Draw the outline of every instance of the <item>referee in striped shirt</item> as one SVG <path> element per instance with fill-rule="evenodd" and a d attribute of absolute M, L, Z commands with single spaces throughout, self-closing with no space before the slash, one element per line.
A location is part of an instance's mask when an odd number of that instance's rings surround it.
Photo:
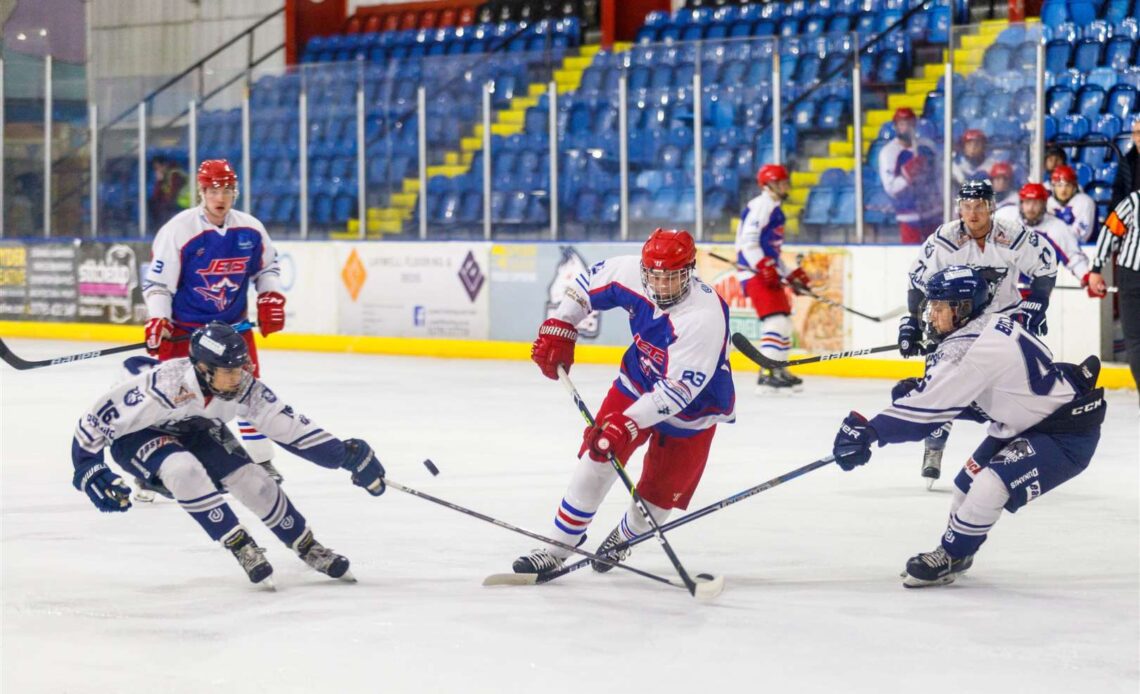
<path fill-rule="evenodd" d="M 1087 290 L 1090 296 L 1102 298 L 1107 294 L 1107 287 L 1101 272 L 1104 266 L 1112 261 L 1112 255 L 1116 254 L 1116 281 L 1118 289 L 1121 320 L 1130 369 L 1135 381 L 1140 385 L 1140 228 L 1138 228 L 1140 203 L 1140 190 L 1135 190 L 1119 202 L 1103 223 L 1088 280 Z"/>

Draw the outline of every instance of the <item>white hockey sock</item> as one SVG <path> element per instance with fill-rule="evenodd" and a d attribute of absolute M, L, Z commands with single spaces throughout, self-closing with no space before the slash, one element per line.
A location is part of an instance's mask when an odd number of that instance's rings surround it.
<path fill-rule="evenodd" d="M 569 486 L 560 503 L 553 522 L 554 530 L 551 537 L 572 546 L 577 546 L 593 518 L 597 509 L 617 477 L 616 473 L 609 463 L 599 463 L 591 460 L 587 454 L 583 454 L 576 466 Z M 570 551 L 554 546 L 550 546 L 551 553 L 562 558 L 569 556 Z"/>
<path fill-rule="evenodd" d="M 786 361 L 791 344 L 792 323 L 789 316 L 781 314 L 766 317 L 760 320 L 760 334 L 759 350 L 764 356 L 777 361 Z"/>
<path fill-rule="evenodd" d="M 282 542 L 291 547 L 303 533 L 307 526 L 307 520 L 293 505 L 283 490 L 259 465 L 245 464 L 225 477 L 223 482 L 232 495 L 250 510 L 257 514 L 262 521 Z"/>
<path fill-rule="evenodd" d="M 975 552 L 1000 517 L 1003 507 L 1009 498 L 1009 493 L 1004 481 L 989 467 L 978 473 L 963 501 L 950 515 L 947 531 L 942 543 L 962 551 L 951 552 L 957 556 L 964 556 Z"/>
<path fill-rule="evenodd" d="M 272 441 L 253 427 L 248 421 L 237 420 L 236 424 L 238 436 L 251 459 L 256 463 L 263 463 L 272 460 L 274 455 L 274 446 Z"/>
<path fill-rule="evenodd" d="M 632 501 L 620 523 L 621 534 L 628 540 L 637 536 L 649 533 L 651 529 L 650 523 L 641 512 L 636 503 Z M 642 499 L 644 503 L 654 520 L 660 525 L 665 522 L 671 513 L 671 509 L 662 508 Z"/>
<path fill-rule="evenodd" d="M 190 452 L 178 451 L 168 456 L 162 463 L 158 471 L 158 477 L 179 503 L 183 510 L 190 514 L 202 527 L 213 540 L 219 540 L 238 525 L 238 520 L 200 462 Z"/>

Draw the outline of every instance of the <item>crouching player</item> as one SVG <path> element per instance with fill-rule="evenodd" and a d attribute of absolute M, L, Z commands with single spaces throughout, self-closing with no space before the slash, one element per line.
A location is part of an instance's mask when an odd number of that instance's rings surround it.
<path fill-rule="evenodd" d="M 1004 509 L 1012 513 L 1084 471 L 1095 452 L 1106 410 L 1102 389 L 1094 387 L 1100 366 L 1095 356 L 1078 365 L 1054 362 L 1048 348 L 1010 316 L 984 312 L 991 295 L 981 272 L 968 266 L 951 266 L 934 273 L 926 283 L 924 316 L 929 339 L 938 345 L 928 360 L 924 379 L 904 379 L 892 389 L 892 405 L 869 421 L 855 411 L 848 414 L 834 440 L 833 454 L 844 471 L 868 462 L 872 445 L 918 441 L 948 421 L 959 417 L 989 423 L 988 435 L 957 475 L 948 526 L 937 549 L 914 556 L 906 563 L 904 586 L 922 587 L 949 583 L 972 565 L 973 558 Z"/>
<path fill-rule="evenodd" d="M 100 397 L 78 423 L 73 442 L 74 487 L 85 492 L 100 511 L 119 512 L 130 509 L 130 489 L 104 462 L 103 449 L 109 445 L 114 462 L 129 473 L 164 485 L 211 539 L 219 542 L 233 554 L 254 584 L 267 580 L 273 571 L 262 550 L 242 526 L 222 495 L 224 489 L 254 513 L 285 544 L 313 569 L 330 577 L 352 580 L 348 559 L 317 543 L 305 518 L 274 479 L 251 459 L 225 424 L 239 415 L 256 425 L 260 431 L 291 452 L 323 467 L 349 469 L 353 483 L 377 497 L 385 491 L 384 470 L 367 443 L 357 439 L 339 440 L 278 399 L 276 394 L 253 376 L 248 348 L 242 336 L 225 323 L 213 322 L 195 331 L 190 341 L 189 356 L 163 362 L 137 357 L 125 362 L 134 375 Z"/>

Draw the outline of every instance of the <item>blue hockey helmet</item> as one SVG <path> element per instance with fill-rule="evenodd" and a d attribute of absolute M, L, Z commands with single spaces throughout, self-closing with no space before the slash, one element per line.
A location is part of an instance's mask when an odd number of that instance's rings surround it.
<path fill-rule="evenodd" d="M 922 313 L 928 338 L 937 342 L 983 313 L 991 300 L 991 286 L 981 271 L 972 267 L 961 265 L 947 267 L 933 274 L 927 281 L 925 289 L 926 304 Z M 948 329 L 935 327 L 933 313 L 943 306 L 948 306 L 952 313 L 952 326 Z"/>
<path fill-rule="evenodd" d="M 202 326 L 194 332 L 190 340 L 189 359 L 194 366 L 201 386 L 221 399 L 230 400 L 242 393 L 252 377 L 249 350 L 242 336 L 228 324 L 215 321 Z"/>
<path fill-rule="evenodd" d="M 963 200 L 976 199 L 984 200 L 993 203 L 995 198 L 992 183 L 988 178 L 984 177 L 966 179 L 960 186 L 957 198 L 959 202 Z"/>

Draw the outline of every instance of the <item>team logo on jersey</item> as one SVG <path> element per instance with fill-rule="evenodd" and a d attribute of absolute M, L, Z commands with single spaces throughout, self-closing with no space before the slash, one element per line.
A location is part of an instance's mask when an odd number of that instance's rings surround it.
<path fill-rule="evenodd" d="M 1028 440 L 1024 438 L 1019 438 L 1010 443 L 998 453 L 992 461 L 993 464 L 1012 464 L 1033 456 L 1036 452 Z"/>
<path fill-rule="evenodd" d="M 633 335 L 633 341 L 639 352 L 646 356 L 652 363 L 659 366 L 664 365 L 666 360 L 666 352 L 647 341 L 642 339 L 640 333 Z"/>
<path fill-rule="evenodd" d="M 270 403 L 275 403 L 278 399 L 274 392 L 268 388 L 263 386 L 262 391 L 262 395 L 263 399 Z"/>
<path fill-rule="evenodd" d="M 136 387 L 127 392 L 124 397 L 124 404 L 129 407 L 137 405 L 143 401 L 144 397 L 138 388 Z"/>
<path fill-rule="evenodd" d="M 220 506 L 209 511 L 207 516 L 210 521 L 214 523 L 219 523 L 223 521 L 224 517 L 224 511 Z"/>
<path fill-rule="evenodd" d="M 195 292 L 208 301 L 214 304 L 216 310 L 221 311 L 225 309 L 230 302 L 230 292 L 240 290 L 241 282 L 236 283 L 229 277 L 235 275 L 244 277 L 247 271 L 249 258 L 213 258 L 208 267 L 195 271 L 202 279 L 204 286 L 195 288 Z"/>
<path fill-rule="evenodd" d="M 584 308 L 589 308 L 584 299 L 579 294 L 585 291 L 578 282 L 578 277 L 596 273 L 601 264 L 588 268 L 584 258 L 571 246 L 562 246 L 560 260 L 555 270 L 547 289 L 546 318 L 554 317 L 555 312 L 564 297 L 568 296 Z M 601 316 L 600 311 L 591 311 L 577 326 L 580 337 L 591 339 L 599 337 Z"/>

